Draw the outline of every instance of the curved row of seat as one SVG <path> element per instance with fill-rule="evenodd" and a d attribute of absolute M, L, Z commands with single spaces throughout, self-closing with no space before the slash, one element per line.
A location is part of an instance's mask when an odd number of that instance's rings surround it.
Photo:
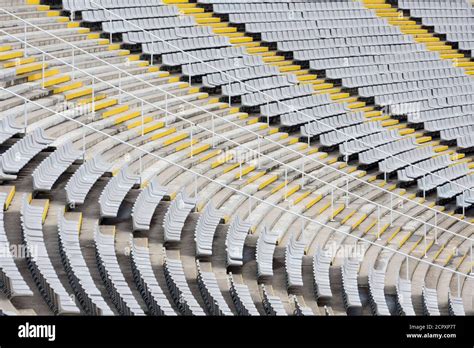
<path fill-rule="evenodd" d="M 238 314 L 244 316 L 256 316 L 261 315 L 256 308 L 251 296 L 249 289 L 245 284 L 239 284 L 235 283 L 231 272 L 229 275 L 230 290 L 230 294 Z"/>
<path fill-rule="evenodd" d="M 176 197 L 172 202 L 167 211 L 163 221 L 164 234 L 165 242 L 179 242 L 181 239 L 181 235 L 182 229 L 187 218 L 190 212 L 195 208 L 196 204 L 196 197 L 191 197 L 187 196 L 185 192 L 179 192 Z"/>
<path fill-rule="evenodd" d="M 371 269 L 370 271 L 368 280 L 371 305 L 373 313 L 376 315 L 383 315 L 387 316 L 391 314 L 390 313 L 385 297 L 385 270 L 381 270 Z"/>
<path fill-rule="evenodd" d="M 283 304 L 278 296 L 271 295 L 267 290 L 264 284 L 261 284 L 262 298 L 263 307 L 267 315 L 274 316 L 286 316 L 287 314 L 284 308 Z"/>
<path fill-rule="evenodd" d="M 18 296 L 32 296 L 33 294 L 29 286 L 25 281 L 18 268 L 11 253 L 11 246 L 8 240 L 6 233 L 3 208 L 5 205 L 7 198 L 7 194 L 3 192 L 0 195 L 0 207 L 2 207 L 0 214 L 0 247 L 3 254 L 0 260 L 0 282 L 2 285 L 2 289 L 7 296 L 7 297 L 12 298 Z"/>
<path fill-rule="evenodd" d="M 206 314 L 194 297 L 185 278 L 183 266 L 180 260 L 172 259 L 165 257 L 164 262 L 164 267 L 167 284 L 176 305 L 182 314 L 187 315 L 193 315 L 202 316 Z"/>
<path fill-rule="evenodd" d="M 213 241 L 217 226 L 220 223 L 223 216 L 222 212 L 218 211 L 210 201 L 201 213 L 197 223 L 195 231 L 196 253 L 196 257 L 212 256 L 213 252 Z"/>
<path fill-rule="evenodd" d="M 197 274 L 197 278 L 199 289 L 206 304 L 208 311 L 211 315 L 224 315 L 228 316 L 233 314 L 223 297 L 221 292 L 215 275 L 212 271 L 208 272 L 202 270 L 200 266 L 199 261 L 196 261 L 198 276 Z"/>
<path fill-rule="evenodd" d="M 342 283 L 342 291 L 344 303 L 348 314 L 359 314 L 362 308 L 362 304 L 360 299 L 358 287 L 357 278 L 359 263 L 357 260 L 353 260 L 345 257 L 342 267 L 341 265 Z"/>
<path fill-rule="evenodd" d="M 45 135 L 41 128 L 39 128 L 26 136 L 26 137 L 17 142 L 1 155 L 0 160 L 1 173 L 0 174 L 2 180 L 11 180 L 16 178 L 16 174 L 36 155 L 50 144 L 52 140 Z"/>
<path fill-rule="evenodd" d="M 233 220 L 230 224 L 227 232 L 225 244 L 226 248 L 227 260 L 227 266 L 243 266 L 243 252 L 245 240 L 249 231 L 251 227 L 251 224 L 240 219 L 239 216 L 235 216 Z"/>
<path fill-rule="evenodd" d="M 329 302 L 333 296 L 330 283 L 330 274 L 331 258 L 329 254 L 319 247 L 315 253 L 313 257 L 313 267 L 314 285 L 315 295 L 318 301 L 325 302 Z"/>
<path fill-rule="evenodd" d="M 132 214 L 133 226 L 134 230 L 150 230 L 150 224 L 156 209 L 161 200 L 166 196 L 167 190 L 165 187 L 160 186 L 156 180 L 153 180 L 141 191 L 134 204 L 132 210 Z"/>
<path fill-rule="evenodd" d="M 306 246 L 306 242 L 303 238 L 299 240 L 293 235 L 286 247 L 285 252 L 285 266 L 287 277 L 287 282 L 288 288 L 299 287 L 303 287 L 302 264 Z"/>
<path fill-rule="evenodd" d="M 58 179 L 75 161 L 79 159 L 82 154 L 82 151 L 76 150 L 70 142 L 68 142 L 56 150 L 52 155 L 47 157 L 35 170 L 33 173 L 33 186 L 35 191 L 50 191 L 54 184 Z"/>
<path fill-rule="evenodd" d="M 94 233 L 94 241 L 95 245 L 97 266 L 108 293 L 118 312 L 122 315 L 144 315 L 145 313 L 137 301 L 125 279 L 118 262 L 115 250 L 115 232 L 114 228 L 107 228 L 97 224 Z"/>
<path fill-rule="evenodd" d="M 260 232 L 257 242 L 256 249 L 256 254 L 255 258 L 257 263 L 257 271 L 258 277 L 273 277 L 273 259 L 278 237 L 279 236 L 265 227 L 262 228 Z"/>
<path fill-rule="evenodd" d="M 82 113 L 77 116 L 81 120 L 91 121 L 91 125 L 104 132 L 84 131 L 70 122 L 62 122 L 59 115 L 44 112 L 41 107 L 29 109 L 27 133 L 39 128 L 56 140 L 52 143 L 56 147 L 73 142 L 75 147 L 84 146 L 86 162 L 72 176 L 67 186 L 67 196 L 70 201 L 85 204 L 79 209 L 87 215 L 87 228 L 80 240 L 73 234 L 64 238 L 65 251 L 69 250 L 69 236 L 76 248 L 86 256 L 90 228 L 99 212 L 110 212 L 101 216 L 117 217 L 120 208 L 128 211 L 123 215 L 128 221 L 117 223 L 115 236 L 111 226 L 101 226 L 95 233 L 98 264 L 90 263 L 88 256 L 85 261 L 92 272 L 92 267 L 98 269 L 106 286 L 108 298 L 120 314 L 143 313 L 146 306 L 148 314 L 212 314 L 232 313 L 222 288 L 220 276 L 226 273 L 226 266 L 232 266 L 236 281 L 230 280 L 229 290 L 238 314 L 259 314 L 256 307 L 263 309 L 262 314 L 278 315 L 292 313 L 310 315 L 313 309 L 316 314 L 319 300 L 334 308 L 325 308 L 326 314 L 346 312 L 335 298 L 332 290 L 340 288 L 339 279 L 332 271 L 340 268 L 339 260 L 327 255 L 318 247 L 333 244 L 338 248 L 344 248 L 351 243 L 345 232 L 371 241 L 376 235 L 383 240 L 393 238 L 390 246 L 400 245 L 401 251 L 418 255 L 421 252 L 424 221 L 433 222 L 427 206 L 418 207 L 410 200 L 405 202 L 408 208 L 398 206 L 406 190 L 393 188 L 398 196 L 392 197 L 387 193 L 392 190 L 391 180 L 387 184 L 373 175 L 338 161 L 334 156 L 315 151 L 314 149 L 242 112 L 237 112 L 223 103 L 212 101 L 206 93 L 194 93 L 180 82 L 173 82 L 184 74 L 165 79 L 161 73 L 145 72 L 142 66 L 134 70 L 137 76 L 120 77 L 121 72 L 95 68 L 88 70 L 130 91 L 137 89 L 136 96 L 125 95 L 96 82 L 101 92 L 117 98 L 107 98 L 103 105 L 98 99 L 92 114 Z M 363 140 L 378 134 L 383 134 L 378 141 L 374 136 L 372 144 L 382 145 L 393 144 L 392 154 L 411 153 L 405 149 L 421 150 L 420 131 L 405 143 L 397 127 L 381 129 L 384 117 L 377 119 L 378 113 L 371 113 L 371 107 L 359 107 L 363 105 L 334 87 L 335 95 L 324 92 L 322 95 L 314 87 L 325 80 L 315 81 L 316 76 L 301 68 L 294 75 L 280 75 L 290 61 L 282 60 L 282 70 L 273 65 L 269 77 L 247 76 L 250 84 L 269 80 L 282 81 L 297 78 L 298 82 L 312 81 L 290 91 L 268 82 L 269 93 L 304 110 L 320 100 L 327 109 L 319 108 L 313 114 L 326 113 L 337 125 Z M 350 315 L 368 306 L 358 288 L 368 286 L 379 313 L 378 302 L 393 283 L 388 273 L 384 282 L 371 275 L 369 281 L 365 275 L 375 265 L 378 253 L 366 254 L 359 268 L 358 262 L 346 261 L 343 267 L 343 292 Z M 242 94 L 249 101 L 248 112 L 262 111 L 262 115 L 276 116 L 272 121 L 291 127 L 307 123 L 296 116 L 286 116 L 291 111 L 243 89 L 236 84 L 220 83 L 210 93 L 235 97 L 231 102 L 240 104 Z M 388 173 L 406 168 L 404 164 L 387 158 L 369 147 L 357 147 L 356 143 L 325 128 L 311 140 L 327 146 L 345 146 L 369 165 L 376 163 Z M 219 118 L 215 125 L 211 116 L 172 97 L 172 113 L 176 112 L 193 122 L 189 124 L 174 115 L 163 116 L 155 107 L 147 106 L 140 110 L 140 96 L 161 106 L 170 100 L 151 86 L 146 86 L 138 77 L 156 84 L 228 119 L 235 121 L 242 129 Z M 308 255 L 313 257 L 313 275 L 317 293 L 289 289 L 285 277 L 298 287 L 307 285 L 303 281 L 305 246 L 298 244 L 289 232 L 297 219 L 293 213 L 303 214 L 314 221 L 302 224 L 302 235 L 310 237 L 307 246 Z M 182 233 L 190 210 L 182 196 L 194 190 L 199 193 L 193 205 L 200 214 L 196 228 L 193 230 L 196 243 L 196 254 L 186 243 L 193 237 Z M 140 172 L 141 182 L 149 184 L 141 190 L 133 208 L 132 220 L 135 232 L 131 233 L 128 219 L 129 205 L 121 205 L 126 196 L 135 197 L 134 185 L 123 177 L 126 171 Z M 232 47 L 236 49 L 202 50 L 202 56 L 209 61 L 214 61 L 209 53 L 236 55 L 242 61 L 252 62 L 242 54 L 258 47 L 252 40 L 248 46 Z M 351 13 L 338 11 L 324 4 L 303 4 L 300 10 L 329 12 L 330 17 L 339 15 L 343 17 L 334 21 L 334 27 L 354 22 L 345 18 Z M 143 232 L 158 227 L 152 217 L 162 213 L 167 204 L 159 204 L 165 195 L 171 202 L 165 215 L 164 235 L 155 233 L 149 235 L 150 243 L 136 237 L 145 235 Z M 394 198 L 396 207 L 394 213 L 397 226 L 388 223 L 388 211 L 378 211 L 375 204 L 367 204 L 362 197 L 387 205 L 391 198 Z M 213 256 L 212 249 L 224 248 L 224 238 L 216 233 L 217 224 L 231 222 L 225 241 L 227 264 L 223 257 Z M 214 139 L 193 124 L 215 126 L 219 133 L 239 142 L 235 144 L 223 138 Z M 263 156 L 253 163 L 244 163 L 240 150 L 258 149 L 270 158 Z M 187 36 L 211 33 L 207 29 L 186 26 L 187 20 L 175 31 Z M 82 299 L 80 303 L 84 310 L 98 314 L 71 276 L 69 282 Z M 165 243 L 167 255 L 164 264 L 154 261 L 162 242 L 172 239 L 182 242 L 178 245 Z M 107 139 L 107 133 L 152 153 L 142 158 L 138 149 L 132 150 L 115 139 Z M 369 43 L 369 36 L 379 36 L 372 32 L 345 31 L 361 39 L 351 41 Z M 303 168 L 307 176 L 301 177 L 296 170 L 287 170 L 269 158 L 279 159 L 295 168 Z M 131 23 L 117 20 L 103 23 L 103 28 L 116 25 L 118 32 Z M 255 60 L 256 66 L 278 61 L 265 53 Z M 58 181 L 51 181 L 52 197 L 61 197 L 62 185 Z M 185 55 L 172 53 L 158 58 L 177 57 L 183 63 L 166 67 L 187 70 L 179 67 L 186 62 Z M 337 190 L 332 192 L 327 182 L 357 194 L 354 198 Z M 155 4 L 134 2 L 120 8 L 146 8 Z M 203 180 L 185 169 L 191 168 L 198 173 L 211 177 L 215 182 Z M 426 152 L 431 157 L 441 148 L 430 142 Z M 252 71 L 247 67 L 225 65 L 231 71 Z M 123 37 L 135 35 L 140 38 L 139 29 L 131 27 Z M 435 263 L 436 246 L 424 253 Z M 176 40 L 165 28 L 152 28 L 164 33 L 167 40 Z M 441 280 L 446 288 L 437 290 L 442 296 L 454 287 Z M 256 276 L 267 277 L 263 290 L 255 280 Z M 372 125 L 362 126 L 368 115 L 376 116 Z M 89 83 L 82 71 L 74 77 L 85 84 Z M 370 21 L 374 28 L 384 28 L 382 20 Z M 438 222 L 457 221 L 443 213 Z M 451 162 L 455 157 L 449 151 L 439 150 Z M 453 84 L 449 98 L 463 88 Z M 130 245 L 131 255 L 121 255 L 121 249 Z M 443 244 L 450 224 L 442 225 Z M 395 55 L 381 64 L 392 64 L 396 68 Z M 366 21 L 361 11 L 354 12 L 357 20 Z M 397 214 L 413 209 L 408 216 L 397 219 Z M 192 17 L 193 24 L 200 20 L 205 24 L 207 17 Z M 307 93 L 293 99 L 286 92 Z M 171 17 L 159 17 L 164 20 L 158 24 L 169 25 Z M 460 228 L 459 232 L 469 237 L 469 227 Z M 132 276 L 123 260 L 132 261 Z M 355 178 L 374 181 L 374 188 Z M 366 128 L 377 128 L 377 133 L 366 135 Z M 300 297 L 287 299 L 286 293 L 298 293 Z M 201 258 L 196 276 L 194 258 Z M 259 236 L 248 236 L 248 232 L 263 231 Z M 355 105 L 360 110 L 354 113 L 346 110 Z M 119 175 L 99 179 L 106 172 Z M 467 244 L 458 245 L 466 256 Z M 71 230 L 77 231 L 79 223 L 71 223 Z M 451 270 L 456 262 L 447 260 L 446 263 Z M 362 64 L 362 59 L 350 63 L 356 67 Z M 425 228 L 430 238 L 435 228 Z M 141 10 L 133 10 L 133 15 L 143 15 Z M 328 25 L 325 19 L 314 24 Z M 461 99 L 453 99 L 448 102 L 462 103 Z M 290 65 L 287 71 L 291 73 L 296 65 Z M 342 35 L 332 30 L 327 35 Z M 302 153 L 311 157 L 307 160 L 301 158 Z M 229 41 L 239 43 L 231 34 Z M 412 103 L 418 95 L 409 95 Z M 54 213 L 46 218 L 54 222 Z M 89 120 L 95 113 L 99 120 Z M 418 282 L 413 296 L 418 296 Z M 153 18 L 136 18 L 136 22 Z M 54 175 L 58 179 L 66 170 Z M 376 189 L 380 184 L 387 192 Z M 16 115 L 19 125 L 22 113 Z M 137 288 L 143 300 L 135 295 Z M 207 72 L 197 77 L 214 75 Z M 45 98 L 54 106 L 53 98 Z M 116 60 L 125 69 L 124 61 Z M 422 104 L 423 107 L 432 107 L 434 104 Z M 181 164 L 176 168 L 169 161 Z M 253 253 L 255 240 L 258 252 Z M 259 199 L 247 198 L 247 193 Z M 405 227 L 397 231 L 398 223 Z M 286 270 L 278 266 L 285 262 Z M 17 99 L 8 100 L 8 103 L 16 103 Z M 435 60 L 426 54 L 427 61 Z M 330 113 L 334 108 L 343 111 Z M 103 194 L 97 203 L 98 192 Z M 409 223 L 416 216 L 419 221 Z M 288 5 L 288 2 L 280 1 L 279 4 Z M 409 197 L 414 190 L 408 188 Z M 398 264 L 395 256 L 392 265 Z M 305 25 L 306 20 L 295 25 Z M 447 248 L 458 244 L 454 241 Z M 6 103 L 0 103 L 3 111 Z M 74 212 L 74 204 L 68 207 Z M 75 214 L 67 213 L 68 219 Z M 410 63 L 416 61 L 414 54 Z M 58 274 L 63 283 L 65 278 Z M 51 253 L 48 239 L 48 252 Z M 164 269 L 164 282 L 161 276 Z M 142 115 L 142 121 L 136 121 Z"/>
<path fill-rule="evenodd" d="M 397 299 L 397 310 L 400 315 L 414 316 L 415 314 L 412 301 L 411 281 L 400 277 L 399 276 L 396 287 Z"/>
<path fill-rule="evenodd" d="M 124 167 L 120 172 L 109 181 L 99 197 L 100 213 L 102 217 L 117 217 L 118 212 L 122 202 L 126 195 L 131 189 L 138 181 L 139 177 L 135 175 L 128 170 L 128 167 Z"/>

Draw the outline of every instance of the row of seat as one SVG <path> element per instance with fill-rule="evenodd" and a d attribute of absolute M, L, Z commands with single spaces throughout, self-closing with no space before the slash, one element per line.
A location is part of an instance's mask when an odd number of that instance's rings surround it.
<path fill-rule="evenodd" d="M 73 175 L 69 179 L 65 187 L 68 204 L 83 204 L 87 195 L 97 180 L 109 169 L 110 165 L 100 156 L 96 156 L 89 159 L 79 167 Z"/>
<path fill-rule="evenodd" d="M 285 267 L 287 280 L 287 284 L 288 288 L 301 287 L 303 286 L 302 264 L 306 246 L 306 242 L 303 238 L 298 241 L 294 234 L 285 248 Z"/>
<path fill-rule="evenodd" d="M 472 83 L 472 81 L 469 77 L 465 76 L 453 78 L 438 78 L 426 80 L 414 81 L 395 83 L 387 85 L 380 85 L 368 86 L 359 88 L 359 92 L 361 96 L 366 97 L 384 95 L 389 95 L 393 93 L 399 93 L 404 92 L 408 90 L 428 90 L 432 89 L 437 88 L 441 89 L 445 87 L 451 87 L 463 85 L 468 85 Z"/>
<path fill-rule="evenodd" d="M 293 52 L 294 59 L 301 61 L 309 61 L 309 65 L 313 70 L 313 64 L 316 71 L 318 67 L 317 60 L 324 59 L 329 59 L 351 57 L 374 56 L 379 56 L 393 54 L 408 54 L 417 52 L 423 49 L 422 44 L 412 43 L 407 44 L 395 45 L 378 45 L 360 46 L 340 47 L 336 47 L 316 49 L 300 50 Z"/>
<path fill-rule="evenodd" d="M 213 241 L 217 226 L 220 222 L 223 217 L 223 213 L 215 208 L 212 202 L 209 202 L 199 216 L 195 231 L 196 253 L 196 257 L 212 256 L 213 252 Z"/>
<path fill-rule="evenodd" d="M 208 61 L 204 62 L 197 62 L 190 64 L 183 64 L 186 62 L 183 62 L 182 71 L 184 75 L 193 77 L 205 75 L 217 72 L 227 71 L 247 67 L 249 68 L 265 64 L 262 57 L 256 56 L 243 55 L 231 58 L 227 58 L 227 57 Z M 167 59 L 168 55 L 163 55 L 163 59 Z"/>
<path fill-rule="evenodd" d="M 444 10 L 451 9 L 466 9 L 471 8 L 468 1 L 462 0 L 398 0 L 398 7 L 404 9 L 446 9 Z"/>
<path fill-rule="evenodd" d="M 250 12 L 244 13 L 233 13 L 229 14 L 229 20 L 233 23 L 244 23 L 276 21 L 295 20 L 320 20 L 343 19 L 369 19 L 373 18 L 377 15 L 362 9 L 356 10 L 343 10 L 339 11 L 335 10 L 321 11 L 313 11 L 273 12 L 251 13 Z"/>
<path fill-rule="evenodd" d="M 404 183 L 408 183 L 418 179 L 424 176 L 429 173 L 442 169 L 454 164 L 449 155 L 444 155 L 433 158 L 434 152 L 430 149 L 424 149 L 414 150 L 407 153 L 406 157 L 411 159 L 417 163 L 416 167 L 412 166 L 408 166 L 404 168 L 397 171 L 397 178 L 400 182 Z"/>
<path fill-rule="evenodd" d="M 261 284 L 262 298 L 262 303 L 266 314 L 270 316 L 286 316 L 287 314 L 284 308 L 283 304 L 281 300 L 278 296 L 272 295 L 268 292 L 264 284 Z"/>
<path fill-rule="evenodd" d="M 424 314 L 430 316 L 439 316 L 440 314 L 438 303 L 438 295 L 436 289 L 429 288 L 425 286 L 423 286 L 422 291 L 422 298 Z"/>
<path fill-rule="evenodd" d="M 254 66 L 227 71 L 224 73 L 212 73 L 207 75 L 203 77 L 202 81 L 204 86 L 214 88 L 233 83 L 233 82 L 242 80 L 245 81 L 255 78 L 259 78 L 273 76 L 278 74 L 278 69 L 276 67 L 260 64 Z"/>
<path fill-rule="evenodd" d="M 134 238 L 131 234 L 131 245 L 130 254 L 132 265 L 132 271 L 134 280 L 141 295 L 147 305 L 150 315 L 162 315 L 175 316 L 176 314 L 159 284 L 154 274 L 151 263 L 150 256 L 150 251 L 148 245 L 148 239 L 144 238 Z"/>
<path fill-rule="evenodd" d="M 171 16 L 163 17 L 152 17 L 134 19 L 120 20 L 118 17 L 113 20 L 102 22 L 102 28 L 104 32 L 112 34 L 117 34 L 145 30 L 161 29 L 183 27 L 189 27 L 196 24 L 194 17 Z"/>
<path fill-rule="evenodd" d="M 264 3 L 240 3 L 236 2 L 232 3 L 222 3 L 216 2 L 212 4 L 214 13 L 222 13 L 224 14 L 229 13 L 268 12 L 302 11 L 313 11 L 317 10 L 326 11 L 335 10 L 339 11 L 344 10 L 357 9 L 361 9 L 361 4 L 356 2 L 296 2 Z M 201 2 L 208 4 L 211 2 Z"/>
<path fill-rule="evenodd" d="M 23 130 L 16 122 L 16 118 L 15 115 L 7 115 L 1 119 L 0 120 L 0 144 L 2 144 L 9 139 Z"/>
<path fill-rule="evenodd" d="M 425 175 L 421 178 L 417 180 L 417 185 L 419 190 L 424 191 L 429 191 L 436 188 L 445 183 L 464 176 L 469 173 L 469 166 L 465 163 L 455 165 L 451 166 L 444 169 L 439 170 L 427 175 Z"/>
<path fill-rule="evenodd" d="M 145 313 L 137 301 L 125 279 L 117 259 L 117 255 L 115 249 L 115 229 L 108 229 L 97 224 L 94 233 L 94 241 L 96 253 L 96 262 L 103 282 L 111 299 L 120 315 L 144 315 Z"/>
<path fill-rule="evenodd" d="M 347 57 L 312 60 L 310 64 L 313 69 L 318 70 L 341 68 L 350 66 L 351 67 L 367 67 L 375 65 L 401 63 L 407 62 L 434 61 L 439 59 L 439 52 L 411 52 L 404 54 L 395 53 L 388 55 L 367 55 Z M 378 85 L 365 87 L 372 91 L 368 88 L 378 89 L 382 88 L 384 89 L 393 88 L 393 85 L 385 85 L 379 86 Z M 360 93 L 364 92 L 365 90 L 361 88 Z M 366 96 L 367 94 L 359 94 L 362 96 Z M 274 33 L 278 35 L 278 32 Z M 370 96 L 374 94 L 368 94 Z M 422 83 L 423 81 L 418 82 Z"/>
<path fill-rule="evenodd" d="M 300 130 L 301 134 L 306 137 L 314 137 L 324 133 L 332 131 L 332 130 L 349 126 L 353 124 L 360 124 L 366 120 L 365 115 L 361 112 L 355 112 L 337 115 L 339 110 L 336 109 L 334 113 L 338 116 L 326 117 L 327 113 L 320 115 L 323 117 L 315 122 L 307 122 L 301 125 Z M 287 119 L 293 115 L 288 114 L 288 116 L 284 115 L 281 118 L 283 122 L 289 123 Z M 293 120 L 291 120 L 291 124 L 295 124 Z M 305 114 L 308 112 L 304 110 Z"/>
<path fill-rule="evenodd" d="M 361 164 L 368 165 L 372 165 L 379 162 L 385 158 L 393 156 L 397 156 L 401 153 L 417 148 L 417 144 L 415 139 L 411 138 L 402 138 L 401 140 L 390 142 L 373 149 L 363 152 L 359 154 L 359 160 Z"/>
<path fill-rule="evenodd" d="M 184 66 L 188 66 L 193 63 L 198 64 L 202 62 L 208 62 L 208 64 L 212 64 L 211 61 L 217 60 L 234 59 L 241 58 L 245 56 L 245 51 L 244 47 L 229 46 L 229 47 L 218 48 L 201 50 L 201 49 L 196 50 L 192 50 L 184 52 L 178 52 L 166 54 L 162 55 L 162 64 L 165 66 L 174 67 L 183 65 Z M 192 18 L 190 17 L 183 17 L 186 18 Z"/>
<path fill-rule="evenodd" d="M 368 281 L 369 287 L 369 297 L 372 310 L 375 315 L 380 315 L 389 316 L 390 314 L 385 297 L 385 270 L 377 270 L 372 268 L 369 273 Z"/>
<path fill-rule="evenodd" d="M 122 39 L 124 43 L 129 44 L 133 44 L 149 42 L 159 42 L 162 40 L 177 40 L 181 38 L 206 37 L 211 36 L 212 32 L 211 27 L 177 27 L 179 28 L 167 29 L 161 29 L 145 31 L 131 32 L 124 33 Z"/>
<path fill-rule="evenodd" d="M 474 175 L 467 175 L 453 181 L 437 187 L 437 195 L 439 199 L 450 199 L 456 196 L 461 194 L 469 189 L 474 188 Z"/>
<path fill-rule="evenodd" d="M 357 279 L 359 267 L 359 262 L 356 260 L 348 258 L 345 258 L 343 264 L 341 265 L 342 285 L 342 293 L 343 297 L 344 305 L 348 314 L 359 314 L 362 308 L 362 304 L 360 299 Z"/>
<path fill-rule="evenodd" d="M 330 275 L 331 257 L 328 252 L 324 250 L 319 246 L 313 257 L 313 265 L 314 287 L 316 299 L 323 302 L 329 302 L 333 296 L 330 284 Z"/>
<path fill-rule="evenodd" d="M 226 254 L 227 266 L 243 266 L 243 252 L 245 240 L 251 228 L 251 224 L 245 221 L 242 221 L 239 216 L 235 216 L 233 220 L 231 221 L 227 232 L 225 244 L 226 248 Z"/>
<path fill-rule="evenodd" d="M 88 315 L 114 315 L 113 311 L 104 300 L 102 295 L 96 286 L 82 254 L 79 240 L 79 236 L 81 228 L 82 218 L 81 214 L 76 215 L 75 219 L 69 220 L 65 217 L 64 213 L 60 213 L 58 220 L 58 232 L 60 253 L 62 262 L 72 288 L 73 289 L 77 299 Z"/>
<path fill-rule="evenodd" d="M 85 10 L 81 12 L 83 20 L 87 22 L 100 22 L 113 21 L 119 19 L 135 19 L 150 18 L 165 17 L 176 16 L 179 12 L 177 7 L 173 6 L 161 6 L 155 4 L 151 6 L 130 7 L 124 8 L 117 8 L 109 10 L 100 9 L 96 10 Z"/>
<path fill-rule="evenodd" d="M 134 7 L 145 6 L 160 5 L 163 3 L 159 0 L 119 0 L 117 1 L 111 0 L 64 0 L 62 4 L 64 9 L 68 11 L 81 11 L 93 9 L 108 8 L 121 8 Z"/>
<path fill-rule="evenodd" d="M 379 65 L 348 67 L 329 69 L 326 71 L 327 77 L 334 79 L 341 79 L 364 75 L 373 75 L 382 74 L 399 73 L 415 71 L 437 69 L 451 68 L 451 63 L 445 59 L 444 61 L 438 60 L 429 60 L 431 61 L 408 62 L 401 64 L 389 64 Z"/>
<path fill-rule="evenodd" d="M 82 151 L 75 149 L 71 142 L 68 142 L 61 146 L 49 156 L 41 162 L 39 166 L 35 169 L 32 176 L 33 178 L 33 187 L 35 191 L 50 191 L 55 183 L 64 172 L 77 160 L 83 155 Z"/>
<path fill-rule="evenodd" d="M 329 19 L 327 20 L 321 19 L 317 21 L 305 19 L 299 19 L 291 18 L 280 18 L 274 21 L 249 22 L 245 24 L 246 31 L 250 33 L 259 33 L 284 30 L 289 30 L 320 29 L 343 29 L 359 27 L 378 27 L 388 23 L 386 19 L 378 18 L 379 17 L 371 18 L 349 19 L 343 19 L 339 20 L 335 19 Z"/>
<path fill-rule="evenodd" d="M 465 311 L 463 303 L 462 298 L 454 296 L 449 291 L 448 296 L 448 307 L 450 315 L 463 316 L 465 315 Z"/>
<path fill-rule="evenodd" d="M 211 272 L 202 271 L 199 261 L 196 261 L 198 276 L 197 274 L 197 278 L 199 289 L 210 314 L 213 315 L 219 315 L 232 316 L 233 314 L 226 302 L 220 290 L 215 274 Z"/>
<path fill-rule="evenodd" d="M 178 193 L 175 198 L 170 205 L 163 219 L 164 237 L 165 242 L 179 242 L 181 239 L 181 235 L 184 224 L 190 212 L 195 208 L 197 201 L 197 197 L 189 197 L 184 191 Z"/>
<path fill-rule="evenodd" d="M 221 90 L 222 96 L 237 97 L 260 90 L 261 91 L 267 90 L 275 88 L 287 87 L 295 85 L 298 81 L 295 75 L 291 74 L 287 76 L 274 76 L 262 78 L 253 79 L 245 81 L 245 85 L 238 82 L 227 85 L 223 85 Z"/>
<path fill-rule="evenodd" d="M 145 54 L 154 55 L 159 55 L 166 54 L 183 51 L 208 48 L 214 48 L 229 47 L 230 43 L 229 38 L 220 36 L 209 36 L 205 37 L 200 37 L 179 39 L 175 40 L 152 42 L 153 43 L 146 42 L 142 44 L 142 49 Z"/>
<path fill-rule="evenodd" d="M 437 159 L 430 160 L 435 156 L 435 150 L 431 147 L 421 147 L 419 148 L 415 148 L 399 154 L 395 157 L 389 157 L 383 160 L 379 164 L 379 170 L 385 173 L 391 173 L 397 171 L 399 180 L 404 181 L 411 181 L 407 178 L 414 178 L 412 180 L 420 177 L 424 175 L 428 172 L 429 173 L 433 165 L 442 165 L 446 160 L 450 162 L 450 158 L 446 156 L 441 156 Z M 412 164 L 416 164 L 416 166 L 410 165 Z"/>
<path fill-rule="evenodd" d="M 47 147 L 53 140 L 46 136 L 41 128 L 39 128 L 18 141 L 1 155 L 0 160 L 0 177 L 4 180 L 8 180 L 15 179 L 18 172 L 36 155 Z"/>
<path fill-rule="evenodd" d="M 100 198 L 99 196 L 100 213 L 102 217 L 112 218 L 117 216 L 119 209 L 124 199 L 127 194 L 139 180 L 139 176 L 132 173 L 126 165 L 120 172 L 109 181 L 101 193 Z"/>
<path fill-rule="evenodd" d="M 133 230 L 150 230 L 150 224 L 157 206 L 167 193 L 167 188 L 159 185 L 159 184 L 156 180 L 152 180 L 140 193 L 137 198 L 132 208 L 132 212 Z"/>
<path fill-rule="evenodd" d="M 256 308 L 253 300 L 251 296 L 249 288 L 244 284 L 239 284 L 234 281 L 232 273 L 228 273 L 229 280 L 230 294 L 238 314 L 238 315 L 243 316 L 259 316 L 260 314 Z"/>
<path fill-rule="evenodd" d="M 345 142 L 339 145 L 339 151 L 344 157 L 348 157 L 354 155 L 358 155 L 363 152 L 382 145 L 387 144 L 395 143 L 403 138 L 398 130 L 383 130 L 381 132 Z M 403 165 L 408 162 L 400 162 L 400 159 L 406 155 L 398 153 L 396 157 L 388 157 L 387 159 L 383 160 L 378 163 L 379 170 L 383 172 L 390 171 L 390 168 L 385 166 L 386 162 L 394 159 Z"/>
<path fill-rule="evenodd" d="M 5 227 L 4 216 L 4 209 L 7 198 L 7 194 L 1 191 L 0 196 L 0 249 L 4 255 L 0 259 L 0 282 L 3 291 L 7 296 L 9 298 L 13 298 L 17 296 L 32 296 L 33 293 L 21 274 L 15 263 L 13 256 L 10 252 L 11 248 L 11 245 L 8 240 Z"/>
<path fill-rule="evenodd" d="M 166 280 L 169 289 L 175 303 L 175 304 L 183 315 L 189 315 L 204 316 L 206 314 L 194 297 L 185 278 L 183 266 L 181 261 L 176 259 L 171 259 L 165 256 L 164 261 L 164 268 Z"/>
<path fill-rule="evenodd" d="M 412 286 L 410 280 L 399 277 L 396 284 L 397 310 L 398 315 L 413 316 L 416 314 L 415 313 L 412 301 Z"/>
<path fill-rule="evenodd" d="M 306 96 L 298 97 L 285 101 L 285 103 L 276 102 L 272 102 L 261 106 L 261 112 L 263 116 L 271 117 L 281 115 L 282 123 L 285 118 L 291 119 L 291 115 L 299 115 L 298 111 L 302 109 L 302 113 L 307 114 L 312 108 L 319 107 L 318 112 L 314 116 L 318 118 L 322 118 L 333 115 L 344 113 L 346 109 L 339 108 L 345 104 L 341 103 L 331 103 L 330 96 L 327 94 L 318 94 Z"/>
<path fill-rule="evenodd" d="M 447 97 L 459 95 L 466 95 L 474 92 L 474 84 L 468 84 L 466 85 L 459 85 L 451 87 L 445 87 L 438 89 L 431 89 L 416 91 L 412 91 L 404 93 L 394 94 L 389 95 L 377 96 L 375 98 L 376 103 L 383 106 L 416 101 L 428 100 L 434 98 Z"/>
<path fill-rule="evenodd" d="M 28 252 L 27 257 L 27 263 L 37 287 L 48 305 L 55 314 L 80 314 L 80 311 L 75 302 L 67 292 L 59 279 L 49 256 L 43 234 L 43 217 L 48 206 L 44 204 L 31 204 L 28 195 L 24 194 L 22 198 L 21 213 L 21 221 L 23 240 Z"/>

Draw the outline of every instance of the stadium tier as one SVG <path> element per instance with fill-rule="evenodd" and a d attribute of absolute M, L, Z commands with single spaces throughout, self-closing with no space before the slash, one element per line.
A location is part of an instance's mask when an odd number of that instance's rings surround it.
<path fill-rule="evenodd" d="M 474 10 L 467 0 L 333 0 L 60 0 L 0 0 L 0 204 L 5 208 L 0 211 L 0 313 L 11 315 L 385 315 L 473 315 L 474 163 Z"/>

